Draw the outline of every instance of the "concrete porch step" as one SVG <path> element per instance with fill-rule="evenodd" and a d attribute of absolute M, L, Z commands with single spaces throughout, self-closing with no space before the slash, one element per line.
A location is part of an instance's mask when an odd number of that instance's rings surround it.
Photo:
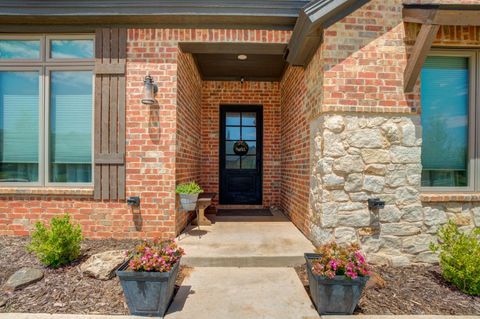
<path fill-rule="evenodd" d="M 185 249 L 186 254 L 182 259 L 182 264 L 194 267 L 291 267 L 304 263 L 303 253 L 315 251 L 312 243 L 283 215 L 276 214 L 270 217 L 221 217 L 213 215 L 206 216 L 213 221 L 212 226 L 190 227 L 178 238 L 179 245 Z"/>

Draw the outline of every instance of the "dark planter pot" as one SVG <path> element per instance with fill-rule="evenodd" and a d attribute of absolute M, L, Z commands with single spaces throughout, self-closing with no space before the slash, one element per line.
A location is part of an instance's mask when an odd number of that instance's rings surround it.
<path fill-rule="evenodd" d="M 127 304 L 132 315 L 151 316 L 162 317 L 164 316 L 171 301 L 174 291 L 175 283 L 179 270 L 180 261 L 178 261 L 171 271 L 166 273 L 154 272 L 144 272 L 124 271 L 128 266 L 128 260 L 115 272 L 120 280 L 123 289 Z"/>
<path fill-rule="evenodd" d="M 362 292 L 369 277 L 359 277 L 353 280 L 348 278 L 345 276 L 337 276 L 332 279 L 314 274 L 312 271 L 312 261 L 320 257 L 318 254 L 305 254 L 306 263 L 310 292 L 311 296 L 319 314 L 324 315 L 332 314 L 339 315 L 351 315 L 359 301 Z"/>

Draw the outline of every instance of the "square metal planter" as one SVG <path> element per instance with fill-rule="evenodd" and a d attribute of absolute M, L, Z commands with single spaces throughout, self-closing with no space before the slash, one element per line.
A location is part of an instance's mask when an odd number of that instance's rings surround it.
<path fill-rule="evenodd" d="M 319 314 L 324 315 L 332 314 L 339 315 L 349 315 L 353 313 L 358 302 L 361 296 L 361 294 L 369 277 L 359 277 L 355 279 L 350 279 L 345 276 L 336 276 L 332 279 L 322 276 L 317 275 L 312 272 L 312 261 L 321 257 L 319 254 L 312 254 L 306 253 L 305 256 L 310 292 L 311 296 Z"/>
<path fill-rule="evenodd" d="M 120 280 L 129 310 L 132 315 L 150 316 L 163 317 L 165 314 L 172 299 L 174 291 L 175 283 L 180 267 L 180 259 L 171 270 L 170 272 L 160 273 L 162 272 L 144 272 L 126 271 L 128 265 L 128 261 L 120 266 L 116 273 Z"/>

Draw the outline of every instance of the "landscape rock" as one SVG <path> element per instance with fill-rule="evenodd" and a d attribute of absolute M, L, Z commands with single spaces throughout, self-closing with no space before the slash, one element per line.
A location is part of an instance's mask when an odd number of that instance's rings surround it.
<path fill-rule="evenodd" d="M 4 289 L 8 291 L 21 289 L 29 285 L 39 281 L 43 278 L 44 274 L 42 270 L 28 267 L 25 267 L 20 269 L 10 276 L 6 283 L 4 285 Z"/>
<path fill-rule="evenodd" d="M 80 267 L 83 274 L 94 278 L 102 280 L 106 280 L 110 279 L 114 276 L 114 272 L 126 259 L 124 251 L 120 250 L 115 250 L 96 254 L 88 258 Z"/>

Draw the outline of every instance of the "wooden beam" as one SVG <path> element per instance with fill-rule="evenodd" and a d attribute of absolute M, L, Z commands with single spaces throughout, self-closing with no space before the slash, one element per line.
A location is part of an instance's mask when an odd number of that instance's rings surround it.
<path fill-rule="evenodd" d="M 407 8 L 409 7 L 403 9 L 403 20 L 407 22 L 424 24 L 466 26 L 480 26 L 480 9 L 452 9 L 430 8 Z"/>
<path fill-rule="evenodd" d="M 423 24 L 417 37 L 415 44 L 412 49 L 411 54 L 408 60 L 404 75 L 404 86 L 405 92 L 412 92 L 428 53 L 438 32 L 440 25 Z"/>

